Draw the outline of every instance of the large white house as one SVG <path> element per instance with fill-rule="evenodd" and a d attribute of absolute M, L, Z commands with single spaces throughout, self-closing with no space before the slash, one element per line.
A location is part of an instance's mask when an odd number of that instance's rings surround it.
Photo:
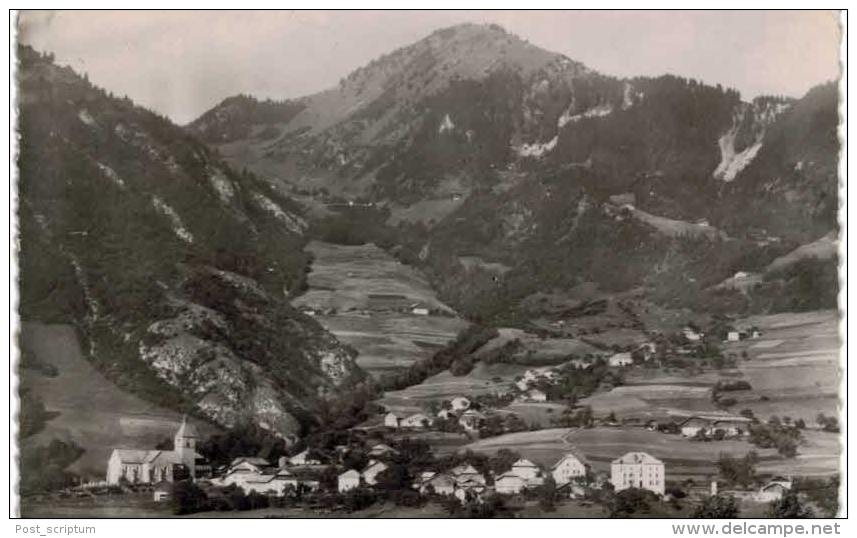
<path fill-rule="evenodd" d="M 196 479 L 197 472 L 207 468 L 207 464 L 204 458 L 195 451 L 198 434 L 195 427 L 184 418 L 174 438 L 174 450 L 154 450 L 117 448 L 112 451 L 107 467 L 107 484 L 117 484 L 123 479 L 130 483 L 156 483 L 164 481 L 171 482 L 187 478 Z"/>
<path fill-rule="evenodd" d="M 552 468 L 552 476 L 557 486 L 561 486 L 570 482 L 575 479 L 586 477 L 587 468 L 583 458 L 569 452 L 564 455 Z"/>
<path fill-rule="evenodd" d="M 338 492 L 343 493 L 360 486 L 361 480 L 361 474 L 352 468 L 351 470 L 346 471 L 338 476 Z"/>
<path fill-rule="evenodd" d="M 613 461 L 611 465 L 611 482 L 615 490 L 619 491 L 630 488 L 636 488 L 645 489 L 663 495 L 665 490 L 665 470 L 664 463 L 656 458 L 644 452 L 630 452 Z"/>

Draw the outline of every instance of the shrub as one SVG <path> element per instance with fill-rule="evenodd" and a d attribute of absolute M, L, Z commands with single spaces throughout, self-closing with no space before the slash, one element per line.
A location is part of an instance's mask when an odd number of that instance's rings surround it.
<path fill-rule="evenodd" d="M 813 510 L 809 507 L 804 505 L 801 501 L 797 492 L 793 490 L 788 490 L 783 497 L 770 503 L 768 511 L 769 517 L 776 518 L 811 518 L 815 517 Z"/>
<path fill-rule="evenodd" d="M 701 505 L 697 506 L 693 513 L 692 517 L 697 518 L 709 518 L 713 519 L 736 518 L 739 514 L 739 506 L 737 501 L 732 495 L 716 495 L 706 498 Z"/>
<path fill-rule="evenodd" d="M 170 500 L 173 513 L 178 515 L 194 513 L 204 511 L 209 509 L 208 497 L 204 491 L 197 485 L 190 481 L 182 481 L 174 484 L 173 489 L 173 494 Z"/>

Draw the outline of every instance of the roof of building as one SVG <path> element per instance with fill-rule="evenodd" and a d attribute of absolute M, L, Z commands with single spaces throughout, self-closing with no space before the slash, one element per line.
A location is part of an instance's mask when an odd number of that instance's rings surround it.
<path fill-rule="evenodd" d="M 435 475 L 429 479 L 423 482 L 423 485 L 430 485 L 434 486 L 443 485 L 451 487 L 455 485 L 455 481 L 452 477 L 445 473 L 440 473 Z"/>
<path fill-rule="evenodd" d="M 507 472 L 495 478 L 495 485 L 497 482 L 504 481 L 513 480 L 518 481 L 525 482 L 524 478 L 518 475 L 511 472 Z"/>
<path fill-rule="evenodd" d="M 702 427 L 707 426 L 712 422 L 709 420 L 701 417 L 695 416 L 691 416 L 686 419 L 680 423 L 680 427 L 691 427 L 698 426 Z"/>
<path fill-rule="evenodd" d="M 186 416 L 184 416 L 182 422 L 176 435 L 177 437 L 181 437 L 196 438 L 199 436 L 196 427 L 192 423 L 188 423 Z"/>
<path fill-rule="evenodd" d="M 357 470 L 351 469 L 344 472 L 339 475 L 339 478 L 351 477 L 360 478 L 360 474 Z"/>
<path fill-rule="evenodd" d="M 615 459 L 612 463 L 617 464 L 663 464 L 662 461 L 644 452 L 629 452 L 619 458 Z"/>
<path fill-rule="evenodd" d="M 381 472 L 389 467 L 384 462 L 376 461 L 370 461 L 366 468 L 364 469 L 364 473 L 372 471 L 376 472 Z"/>
<path fill-rule="evenodd" d="M 397 451 L 390 446 L 383 443 L 379 443 L 370 448 L 370 454 L 377 454 L 396 453 Z"/>
<path fill-rule="evenodd" d="M 129 449 L 114 449 L 112 453 L 117 455 L 120 461 L 124 463 L 137 463 L 141 464 L 148 461 L 153 452 L 156 453 L 160 451 Z"/>
<path fill-rule="evenodd" d="M 538 466 L 529 460 L 522 458 L 518 460 L 512 465 L 513 468 L 517 467 L 538 468 Z"/>
<path fill-rule="evenodd" d="M 267 459 L 259 457 L 253 457 L 241 456 L 236 458 L 230 463 L 230 467 L 233 467 L 240 464 L 240 463 L 245 462 L 258 467 L 266 467 L 272 465 Z"/>
<path fill-rule="evenodd" d="M 471 465 L 466 463 L 455 467 L 449 471 L 452 475 L 473 474 L 479 474 L 478 470 Z"/>
<path fill-rule="evenodd" d="M 570 458 L 574 458 L 582 464 L 586 464 L 587 460 L 583 454 L 576 450 L 570 450 L 565 453 L 552 467 L 554 469 L 556 468 L 566 460 Z"/>
<path fill-rule="evenodd" d="M 631 353 L 627 352 L 618 352 L 607 359 L 611 362 L 628 361 L 632 361 Z"/>

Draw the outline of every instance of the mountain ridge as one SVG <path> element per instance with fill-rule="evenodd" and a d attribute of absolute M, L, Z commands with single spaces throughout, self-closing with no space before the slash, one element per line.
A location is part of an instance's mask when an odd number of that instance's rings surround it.
<path fill-rule="evenodd" d="M 20 123 L 19 188 L 21 318 L 74 323 L 92 363 L 118 386 L 162 405 L 193 412 L 226 428 L 251 423 L 282 435 L 296 434 L 317 418 L 325 396 L 362 377 L 351 353 L 313 320 L 292 309 L 288 298 L 303 285 L 307 257 L 302 251 L 307 224 L 299 206 L 250 174 L 236 173 L 207 148 L 166 119 L 95 87 L 68 67 L 55 66 L 52 57 L 22 46 L 19 50 Z"/>
<path fill-rule="evenodd" d="M 500 281 L 511 300 L 501 308 L 511 308 L 533 284 L 531 274 L 568 272 L 568 278 L 543 275 L 546 285 L 573 286 L 596 279 L 608 288 L 646 286 L 663 301 L 681 300 L 702 308 L 707 300 L 724 307 L 723 298 L 712 299 L 707 289 L 741 271 L 756 271 L 777 257 L 836 230 L 837 97 L 834 84 L 820 85 L 798 99 L 764 96 L 744 102 L 737 91 L 676 76 L 616 78 L 603 75 L 558 54 L 541 50 L 495 27 L 469 25 L 441 30 L 357 69 L 324 96 L 345 96 L 330 110 L 339 111 L 320 123 L 277 124 L 280 135 L 263 143 L 243 138 L 213 144 L 229 162 L 252 169 L 284 192 L 300 193 L 310 200 L 358 201 L 376 209 L 373 222 L 386 221 L 387 229 L 366 239 L 390 243 L 406 261 L 425 267 L 454 306 L 467 313 L 490 298 Z M 486 272 L 484 284 L 455 260 L 474 257 L 513 268 L 502 276 Z M 726 301 L 730 308 L 767 308 L 745 295 Z M 620 264 L 611 278 L 597 263 Z M 190 131 L 199 133 L 200 124 L 190 124 Z M 355 99 L 362 85 L 365 100 Z M 719 263 L 704 263 L 713 255 Z"/>

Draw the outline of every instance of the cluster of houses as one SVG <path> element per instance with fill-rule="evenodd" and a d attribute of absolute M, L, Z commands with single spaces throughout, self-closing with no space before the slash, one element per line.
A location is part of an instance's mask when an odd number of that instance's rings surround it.
<path fill-rule="evenodd" d="M 319 482 L 313 468 L 324 465 L 319 461 L 308 456 L 310 451 L 306 450 L 291 458 L 281 457 L 276 465 L 261 457 L 236 457 L 221 476 L 211 479 L 212 484 L 218 486 L 227 486 L 234 485 L 240 487 L 246 494 L 252 492 L 282 496 L 289 490 L 296 493 L 313 492 L 319 490 Z"/>
<path fill-rule="evenodd" d="M 467 397 L 459 396 L 454 398 L 444 407 L 437 412 L 435 417 L 431 417 L 424 413 L 419 412 L 402 417 L 391 411 L 384 416 L 384 426 L 391 429 L 420 430 L 430 428 L 434 423 L 436 418 L 445 420 L 454 419 L 468 432 L 476 432 L 485 420 L 487 416 L 472 407 L 472 403 Z"/>
<path fill-rule="evenodd" d="M 245 492 L 280 496 L 315 492 L 320 490 L 320 471 L 329 467 L 307 449 L 291 457 L 281 457 L 275 465 L 262 457 L 238 457 L 212 477 L 211 468 L 196 451 L 197 431 L 184 419 L 176 434 L 173 451 L 155 450 L 115 449 L 109 458 L 106 485 L 115 485 L 123 482 L 153 485 L 155 501 L 168 500 L 173 482 L 186 479 L 197 480 L 204 479 L 214 486 L 237 486 Z M 612 461 L 609 475 L 593 475 L 585 457 L 571 449 L 547 470 L 526 458 L 516 460 L 508 471 L 487 476 L 466 462 L 448 470 L 425 470 L 413 481 L 412 488 L 421 494 L 453 496 L 463 503 L 480 498 L 487 492 L 505 495 L 515 495 L 543 485 L 548 476 L 552 477 L 558 491 L 570 498 L 580 498 L 586 495 L 586 487 L 600 489 L 608 480 L 616 492 L 631 488 L 643 489 L 665 496 L 666 471 L 663 461 L 644 452 L 630 452 Z M 368 450 L 369 463 L 361 470 L 349 469 L 337 475 L 337 492 L 344 493 L 360 487 L 372 487 L 378 484 L 380 475 L 390 467 L 389 460 L 398 454 L 396 449 L 384 443 L 377 443 Z M 732 490 L 723 492 L 748 501 L 765 503 L 780 498 L 793 487 L 792 479 L 776 476 L 757 490 Z M 682 434 L 690 438 L 719 428 L 731 435 L 739 435 L 742 422 L 702 417 L 691 417 L 681 425 Z M 453 400 L 451 408 L 464 417 L 470 409 L 470 402 L 462 398 Z M 710 495 L 718 494 L 717 481 L 712 481 Z"/>
<path fill-rule="evenodd" d="M 515 382 L 515 388 L 519 392 L 516 401 L 520 402 L 530 402 L 539 403 L 547 401 L 547 394 L 542 390 L 536 387 L 556 384 L 559 380 L 559 374 L 553 370 L 539 369 L 541 370 L 531 369 L 526 371 L 522 377 Z"/>
<path fill-rule="evenodd" d="M 589 466 L 584 457 L 576 452 L 571 451 L 563 455 L 548 471 L 530 460 L 522 458 L 514 462 L 508 471 L 492 476 L 494 485 L 489 485 L 488 477 L 469 464 L 462 464 L 446 471 L 423 471 L 411 486 L 422 494 L 451 495 L 463 502 L 479 498 L 487 491 L 505 495 L 515 495 L 543 485 L 547 477 L 551 476 L 558 490 L 573 499 L 585 495 L 584 486 L 590 482 Z M 643 452 L 631 452 L 613 461 L 609 480 L 617 491 L 633 487 L 645 489 L 663 495 L 665 490 L 665 470 L 663 462 Z M 372 459 L 363 471 L 349 469 L 338 476 L 338 492 L 343 493 L 358 487 L 370 487 L 376 484 L 378 475 L 389 467 L 384 462 Z M 596 482 L 593 487 L 600 487 L 601 483 Z"/>

